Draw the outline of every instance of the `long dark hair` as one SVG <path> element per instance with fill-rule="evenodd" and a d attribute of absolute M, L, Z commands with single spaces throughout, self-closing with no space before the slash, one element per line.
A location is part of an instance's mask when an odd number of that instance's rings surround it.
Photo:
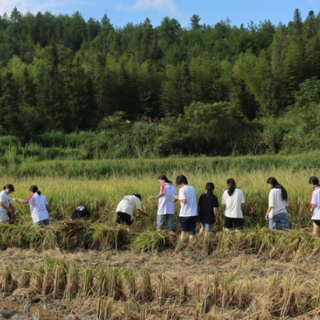
<path fill-rule="evenodd" d="M 171 184 L 173 183 L 169 180 L 168 179 L 165 175 L 160 175 L 158 179 L 159 180 L 163 180 L 167 183 Z"/>
<path fill-rule="evenodd" d="M 211 182 L 208 182 L 206 185 L 206 193 L 208 197 L 213 194 L 214 186 L 215 185 Z"/>
<path fill-rule="evenodd" d="M 286 190 L 283 186 L 279 184 L 276 178 L 272 177 L 270 177 L 267 181 L 267 183 L 272 185 L 274 189 L 275 188 L 279 188 L 278 189 L 280 188 L 281 190 L 281 198 L 283 201 L 287 201 L 288 199 L 288 194 Z"/>
<path fill-rule="evenodd" d="M 228 192 L 229 196 L 232 196 L 233 195 L 236 188 L 236 183 L 234 179 L 233 178 L 229 178 L 227 181 L 228 188 Z"/>
<path fill-rule="evenodd" d="M 4 186 L 3 189 L 4 190 L 8 189 L 11 191 L 9 192 L 14 192 L 14 186 L 12 184 L 8 184 Z"/>
<path fill-rule="evenodd" d="M 35 185 L 31 185 L 30 190 L 32 193 L 36 193 L 40 196 L 41 195 L 41 191 L 39 191 L 38 187 Z"/>

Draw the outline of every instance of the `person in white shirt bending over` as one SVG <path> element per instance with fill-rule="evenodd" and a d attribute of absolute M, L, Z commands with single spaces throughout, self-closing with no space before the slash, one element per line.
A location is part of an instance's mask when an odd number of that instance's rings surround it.
<path fill-rule="evenodd" d="M 187 178 L 183 175 L 179 175 L 176 179 L 176 185 L 180 188 L 179 195 L 174 195 L 174 201 L 180 201 L 181 206 L 180 211 L 179 219 L 181 231 L 181 240 L 184 241 L 186 233 L 189 233 L 189 240 L 191 241 L 194 237 L 195 232 L 196 224 L 198 220 L 198 206 L 196 192 L 195 188 L 189 185 Z"/>
<path fill-rule="evenodd" d="M 163 229 L 165 222 L 167 225 L 167 229 L 170 233 L 174 231 L 174 197 L 177 193 L 175 188 L 165 175 L 161 175 L 158 180 L 160 185 L 160 193 L 156 196 L 151 196 L 148 200 L 154 200 L 158 199 L 157 224 L 157 229 L 158 231 Z"/>
<path fill-rule="evenodd" d="M 130 232 L 131 230 L 131 226 L 133 222 L 134 215 L 133 214 L 134 209 L 137 209 L 139 213 L 145 216 L 148 216 L 148 214 L 142 211 L 141 206 L 141 195 L 139 194 L 135 194 L 131 195 L 128 195 L 123 198 L 119 203 L 116 209 L 116 213 L 117 217 L 116 223 L 120 225 L 125 223 L 127 231 Z"/>
<path fill-rule="evenodd" d="M 224 212 L 225 217 L 224 226 L 227 232 L 228 232 L 234 228 L 238 232 L 243 229 L 243 214 L 242 210 L 245 205 L 245 198 L 243 193 L 241 189 L 236 188 L 236 181 L 232 178 L 227 179 L 227 187 L 228 189 L 224 191 L 222 198 L 221 204 L 226 206 L 225 213 Z"/>
<path fill-rule="evenodd" d="M 269 223 L 269 227 L 272 229 L 277 229 L 278 224 L 280 224 L 282 230 L 289 230 L 290 228 L 288 214 L 287 210 L 288 202 L 288 194 L 285 188 L 281 185 L 278 182 L 274 177 L 270 177 L 267 181 L 269 189 L 271 189 L 269 193 L 268 206 L 269 206 L 265 216 L 265 218 Z"/>
<path fill-rule="evenodd" d="M 48 214 L 49 208 L 49 207 L 47 199 L 44 195 L 43 196 L 36 185 L 33 185 L 30 187 L 31 195 L 27 200 L 15 198 L 13 200 L 24 204 L 28 204 L 30 205 L 30 209 L 33 222 L 33 225 L 38 226 L 45 226 L 49 225 L 49 212 Z"/>

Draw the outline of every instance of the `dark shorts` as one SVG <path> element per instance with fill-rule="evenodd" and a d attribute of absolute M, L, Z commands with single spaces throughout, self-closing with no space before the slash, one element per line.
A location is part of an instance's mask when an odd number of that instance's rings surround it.
<path fill-rule="evenodd" d="M 320 220 L 312 220 L 313 222 L 314 223 L 318 226 L 320 226 Z"/>
<path fill-rule="evenodd" d="M 224 222 L 224 227 L 227 229 L 231 229 L 236 228 L 234 229 L 242 230 L 243 228 L 243 219 L 241 218 L 235 218 L 225 217 Z"/>
<path fill-rule="evenodd" d="M 192 216 L 190 217 L 179 217 L 180 227 L 182 232 L 190 232 L 190 234 L 195 234 L 195 230 L 197 221 L 198 221 L 198 216 Z"/>
<path fill-rule="evenodd" d="M 130 225 L 133 223 L 133 219 L 132 218 L 129 214 L 121 212 L 117 212 L 117 218 L 116 222 L 119 224 L 123 224 Z"/>

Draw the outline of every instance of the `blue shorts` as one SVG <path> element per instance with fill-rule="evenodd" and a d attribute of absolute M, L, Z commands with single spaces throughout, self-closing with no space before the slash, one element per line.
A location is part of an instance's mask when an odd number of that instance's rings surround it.
<path fill-rule="evenodd" d="M 32 224 L 35 226 L 48 226 L 49 224 L 49 219 L 44 219 L 46 220 L 39 221 L 35 223 Z"/>
<path fill-rule="evenodd" d="M 213 230 L 213 224 L 203 223 L 201 223 L 201 224 L 205 231 L 209 231 L 209 232 Z"/>
<path fill-rule="evenodd" d="M 189 217 L 179 217 L 180 227 L 182 232 L 188 232 L 193 235 L 195 232 L 196 224 L 198 220 L 198 216 L 193 216 Z"/>
<path fill-rule="evenodd" d="M 162 215 L 157 215 L 157 229 L 163 229 L 164 225 L 167 224 L 167 230 L 172 231 L 174 231 L 174 214 L 166 214 Z"/>

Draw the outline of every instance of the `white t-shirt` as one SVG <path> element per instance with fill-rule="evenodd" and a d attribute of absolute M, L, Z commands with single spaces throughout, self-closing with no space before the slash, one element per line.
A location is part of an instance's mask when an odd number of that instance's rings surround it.
<path fill-rule="evenodd" d="M 173 196 L 177 194 L 175 187 L 171 184 L 167 183 L 160 187 L 160 193 L 163 193 L 164 195 L 163 197 L 159 198 L 158 209 L 157 215 L 161 215 L 170 214 L 174 214 L 174 198 Z"/>
<path fill-rule="evenodd" d="M 222 204 L 226 205 L 225 216 L 231 218 L 243 218 L 243 212 L 242 214 L 241 204 L 245 202 L 245 198 L 243 193 L 242 190 L 236 188 L 231 196 L 229 196 L 228 191 L 229 190 L 225 190 L 222 197 Z"/>
<path fill-rule="evenodd" d="M 4 191 L 6 190 L 4 190 L 0 192 L 0 200 L 5 206 L 9 207 L 10 203 L 10 200 L 11 202 L 9 195 Z M 0 208 L 0 212 L 3 213 L 7 213 L 7 209 L 6 211 L 1 205 Z"/>
<path fill-rule="evenodd" d="M 181 206 L 180 213 L 180 217 L 185 217 L 198 216 L 198 208 L 196 192 L 195 188 L 189 185 L 187 185 L 179 189 L 179 200 L 186 200 L 186 203 L 184 203 L 180 202 Z"/>
<path fill-rule="evenodd" d="M 127 195 L 120 201 L 117 207 L 116 212 L 120 212 L 129 214 L 131 217 L 133 214 L 134 209 L 138 209 L 141 210 L 141 202 L 139 198 L 135 196 L 131 195 Z"/>
<path fill-rule="evenodd" d="M 34 223 L 48 219 L 49 219 L 49 215 L 47 210 L 46 205 L 48 205 L 48 201 L 44 195 L 38 195 L 36 192 L 32 197 L 28 199 L 28 203 L 30 204 L 30 209 L 32 218 Z"/>
<path fill-rule="evenodd" d="M 311 203 L 312 205 L 316 205 L 316 207 L 313 212 L 312 218 L 310 219 L 315 220 L 320 220 L 320 187 L 316 187 L 313 192 L 312 194 Z"/>
<path fill-rule="evenodd" d="M 273 207 L 269 213 L 269 218 L 273 218 L 276 215 L 282 213 L 287 213 L 287 209 L 286 208 L 288 205 L 288 201 L 286 201 L 282 200 L 281 195 L 281 189 L 279 188 L 274 188 L 270 190 L 269 194 L 268 205 L 269 207 Z"/>

